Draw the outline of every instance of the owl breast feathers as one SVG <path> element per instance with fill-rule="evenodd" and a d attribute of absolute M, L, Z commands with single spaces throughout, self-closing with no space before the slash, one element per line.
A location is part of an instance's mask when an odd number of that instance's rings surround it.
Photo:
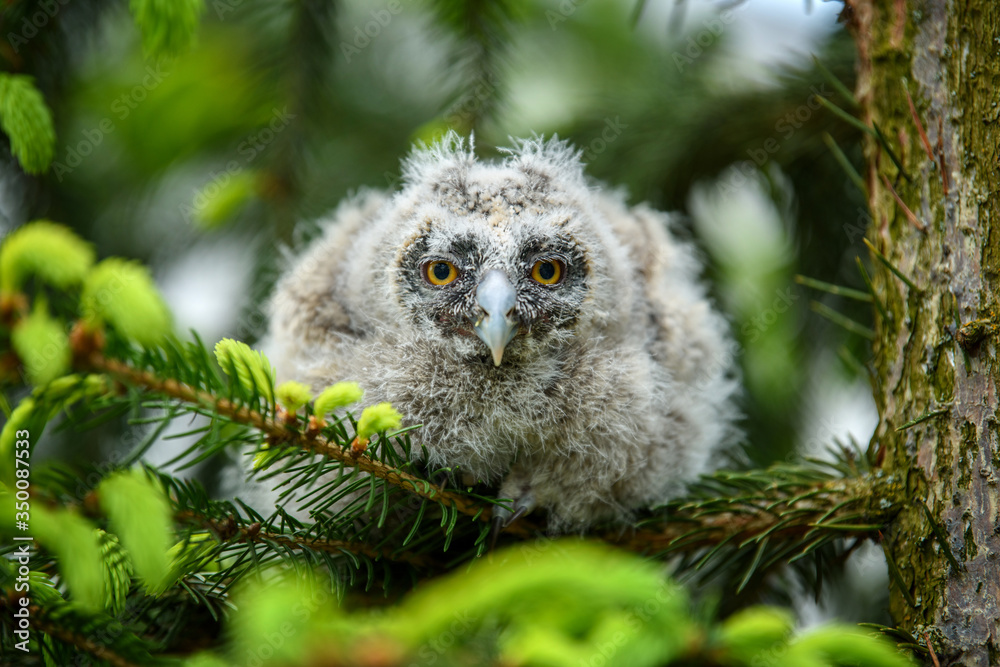
<path fill-rule="evenodd" d="M 671 236 L 668 216 L 644 206 L 628 208 L 621 193 L 607 191 L 585 178 L 577 152 L 561 140 L 519 140 L 500 163 L 477 162 L 470 144 L 451 134 L 435 146 L 415 151 L 404 163 L 404 187 L 397 193 L 366 192 L 340 205 L 324 232 L 280 280 L 271 304 L 271 345 L 279 372 L 319 388 L 344 379 L 358 380 L 366 392 L 365 402 L 389 401 L 405 416 L 405 423 L 424 425 L 412 433 L 416 452 L 425 445 L 429 465 L 457 467 L 465 478 L 500 485 L 498 497 L 512 500 L 502 518 L 537 508 L 547 510 L 549 527 L 556 531 L 582 530 L 596 521 L 627 521 L 633 510 L 664 502 L 710 465 L 720 446 L 735 437 L 733 349 L 724 319 L 713 308 L 697 278 L 701 267 L 692 248 Z"/>

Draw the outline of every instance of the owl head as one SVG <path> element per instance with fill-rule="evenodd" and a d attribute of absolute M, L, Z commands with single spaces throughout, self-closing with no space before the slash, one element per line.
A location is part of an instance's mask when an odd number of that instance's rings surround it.
<path fill-rule="evenodd" d="M 471 142 L 449 133 L 439 144 L 415 151 L 404 163 L 404 185 L 372 232 L 382 237 L 382 247 L 395 248 L 395 257 L 386 263 L 383 280 L 400 317 L 406 317 L 423 339 L 472 361 L 497 367 L 530 362 L 533 357 L 565 345 L 594 328 L 606 329 L 628 316 L 634 274 L 627 253 L 616 240 L 607 217 L 608 198 L 598 201 L 587 184 L 577 152 L 559 139 L 518 141 L 498 163 L 477 162 Z"/>

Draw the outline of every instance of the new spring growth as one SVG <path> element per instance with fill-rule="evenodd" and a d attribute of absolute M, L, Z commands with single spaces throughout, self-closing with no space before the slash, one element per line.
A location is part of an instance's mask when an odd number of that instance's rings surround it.
<path fill-rule="evenodd" d="M 39 297 L 31 314 L 16 323 L 11 334 L 11 340 L 13 348 L 24 365 L 28 381 L 36 386 L 43 385 L 63 375 L 69 371 L 71 360 L 70 342 L 63 324 L 50 316 L 44 299 Z"/>
<path fill-rule="evenodd" d="M 56 137 L 51 113 L 41 93 L 36 87 L 32 78 L 28 76 L 0 73 L 0 127 L 10 140 L 11 151 L 26 172 L 30 174 L 40 174 L 48 170 L 54 155 Z"/>
<path fill-rule="evenodd" d="M 85 278 L 81 300 L 81 309 L 85 319 L 91 324 L 108 323 L 122 336 L 143 346 L 157 345 L 171 330 L 170 314 L 146 268 L 138 263 L 118 258 L 109 258 L 99 263 Z"/>
<path fill-rule="evenodd" d="M 235 376 L 240 386 L 253 394 L 258 394 L 266 399 L 268 403 L 274 404 L 274 393 L 275 371 L 267 357 L 261 352 L 254 351 L 244 343 L 230 339 L 222 339 L 215 346 L 215 355 L 220 366 L 227 375 Z"/>
<path fill-rule="evenodd" d="M 290 414 L 294 414 L 311 400 L 312 396 L 308 387 L 300 382 L 292 381 L 287 381 L 278 386 L 276 390 L 277 402 Z"/>
<path fill-rule="evenodd" d="M 16 435 L 19 430 L 27 430 L 33 434 L 40 433 L 43 425 L 61 411 L 80 400 L 97 397 L 108 394 L 112 389 L 111 384 L 106 376 L 95 374 L 83 376 L 74 374 L 61 376 L 42 386 L 38 386 L 12 410 L 9 417 L 0 430 L 0 461 L 14 461 L 15 440 L 23 440 Z M 13 489 L 15 476 L 14 466 L 0 466 L 0 485 Z"/>
<path fill-rule="evenodd" d="M 401 425 L 402 416 L 387 401 L 364 409 L 357 425 L 357 436 L 351 443 L 352 456 L 360 456 L 366 449 L 371 437 L 377 433 L 399 429 Z"/>
<path fill-rule="evenodd" d="M 363 396 L 363 391 L 356 382 L 339 382 L 323 390 L 315 400 L 313 406 L 313 415 L 321 419 L 334 410 L 360 401 Z"/>
<path fill-rule="evenodd" d="M 95 262 L 95 254 L 92 246 L 82 240 L 66 227 L 46 220 L 39 220 L 24 225 L 9 234 L 0 247 L 0 292 L 9 294 L 18 291 L 26 279 L 32 275 L 57 288 L 64 289 L 80 283 Z"/>

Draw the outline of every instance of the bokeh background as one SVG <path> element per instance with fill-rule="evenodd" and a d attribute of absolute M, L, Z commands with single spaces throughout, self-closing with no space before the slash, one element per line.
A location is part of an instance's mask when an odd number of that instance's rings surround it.
<path fill-rule="evenodd" d="M 174 313 L 178 331 L 195 330 L 209 344 L 225 335 L 256 343 L 267 329 L 263 305 L 288 256 L 315 234 L 319 223 L 343 196 L 363 188 L 395 188 L 401 160 L 415 141 L 431 141 L 449 128 L 474 135 L 478 151 L 488 159 L 513 136 L 558 134 L 578 144 L 592 177 L 625 189 L 630 200 L 678 212 L 680 229 L 704 251 L 709 282 L 741 345 L 747 442 L 732 464 L 761 466 L 799 456 L 823 456 L 826 448 L 855 440 L 865 447 L 877 421 L 867 371 L 870 306 L 806 286 L 802 278 L 863 289 L 857 262 L 868 217 L 863 199 L 841 162 L 860 164 L 858 133 L 819 100 L 850 109 L 836 82 L 853 88 L 853 44 L 839 21 L 840 2 L 661 0 L 459 2 L 451 1 L 208 0 L 196 43 L 172 58 L 148 58 L 124 2 L 5 2 L 0 18 L 1 69 L 33 75 L 54 112 L 58 138 L 54 166 L 41 178 L 22 175 L 5 146 L 0 146 L 0 233 L 39 217 L 65 223 L 96 245 L 99 256 L 136 257 L 150 266 Z M 796 602 L 806 621 L 834 613 L 844 619 L 883 621 L 884 564 L 873 548 L 855 553 L 841 585 Z M 90 463 L 127 449 L 146 434 L 126 416 L 86 433 L 49 433 L 38 455 Z M 224 460 L 186 470 L 221 495 L 234 491 Z M 152 462 L 165 464 L 187 444 L 167 431 L 152 452 Z"/>

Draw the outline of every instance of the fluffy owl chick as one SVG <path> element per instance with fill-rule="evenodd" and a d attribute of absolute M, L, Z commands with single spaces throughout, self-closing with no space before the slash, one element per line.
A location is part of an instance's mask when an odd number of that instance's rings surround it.
<path fill-rule="evenodd" d="M 272 302 L 271 336 L 279 372 L 319 388 L 344 379 L 358 380 L 366 391 L 366 402 L 389 401 L 418 429 L 411 434 L 417 451 L 424 445 L 431 465 L 455 467 L 480 481 L 500 485 L 499 497 L 513 500 L 502 519 L 540 507 L 547 510 L 552 531 L 577 531 L 597 521 L 628 519 L 632 510 L 665 501 L 709 466 L 720 445 L 734 436 L 732 350 L 724 319 L 711 306 L 698 279 L 700 267 L 692 248 L 671 236 L 668 216 L 643 206 L 628 208 L 621 193 L 608 191 L 586 180 L 577 152 L 559 140 L 519 140 L 500 163 L 478 163 L 470 144 L 451 134 L 437 145 L 416 151 L 404 162 L 404 186 L 396 193 L 366 193 L 340 205 L 324 234 L 300 257 L 279 283 Z"/>

